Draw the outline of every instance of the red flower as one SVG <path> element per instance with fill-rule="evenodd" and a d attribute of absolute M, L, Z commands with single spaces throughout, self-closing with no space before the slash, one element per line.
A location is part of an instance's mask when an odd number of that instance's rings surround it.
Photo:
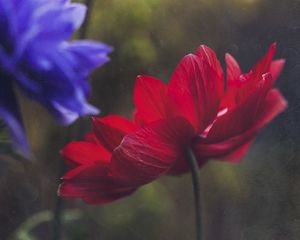
<path fill-rule="evenodd" d="M 253 141 L 258 130 L 286 108 L 286 102 L 279 92 L 272 87 L 283 67 L 284 60 L 272 61 L 275 50 L 275 44 L 273 44 L 266 55 L 259 60 L 249 73 L 242 75 L 238 64 L 231 55 L 226 54 L 227 72 L 227 89 L 224 93 L 224 80 L 222 68 L 214 52 L 206 46 L 200 46 L 194 54 L 190 54 L 184 57 L 176 68 L 169 84 L 165 85 L 162 81 L 146 76 L 139 76 L 136 82 L 134 94 L 134 101 L 136 110 L 133 123 L 126 119 L 116 116 L 110 116 L 103 118 L 93 118 L 93 132 L 88 134 L 84 141 L 70 143 L 62 151 L 62 155 L 66 163 L 72 168 L 63 178 L 64 182 L 60 187 L 59 194 L 64 197 L 78 197 L 89 203 L 100 204 L 110 202 L 130 194 L 139 187 L 152 181 L 164 174 L 179 174 L 189 170 L 185 157 L 186 149 L 191 148 L 196 156 L 200 167 L 210 158 L 215 158 L 233 162 L 239 161 L 247 151 Z"/>

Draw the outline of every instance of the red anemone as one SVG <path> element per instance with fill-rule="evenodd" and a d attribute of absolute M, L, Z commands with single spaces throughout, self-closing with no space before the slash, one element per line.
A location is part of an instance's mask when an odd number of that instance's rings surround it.
<path fill-rule="evenodd" d="M 191 147 L 196 157 L 200 167 L 209 159 L 218 159 L 233 162 L 238 162 L 248 150 L 257 132 L 277 115 L 285 109 L 287 104 L 280 92 L 272 87 L 283 67 L 284 60 L 272 60 L 275 50 L 275 44 L 272 44 L 269 50 L 247 74 L 242 74 L 239 65 L 231 55 L 226 54 L 227 72 L 227 90 L 224 92 L 224 75 L 220 64 L 213 50 L 205 46 L 200 46 L 194 54 L 186 55 L 178 65 L 168 85 L 157 79 L 146 76 L 138 76 L 134 92 L 134 101 L 136 108 L 134 116 L 134 123 L 124 118 L 116 116 L 110 116 L 103 118 L 93 118 L 93 131 L 87 135 L 84 141 L 70 143 L 62 151 L 62 156 L 71 169 L 64 177 L 59 192 L 60 196 L 81 198 L 88 203 L 99 204 L 107 203 L 130 194 L 139 187 L 152 181 L 165 174 L 180 174 L 189 170 L 185 157 L 186 149 Z"/>

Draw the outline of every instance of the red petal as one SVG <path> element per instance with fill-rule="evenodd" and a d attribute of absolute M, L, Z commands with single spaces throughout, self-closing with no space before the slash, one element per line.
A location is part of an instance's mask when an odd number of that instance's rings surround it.
<path fill-rule="evenodd" d="M 272 43 L 267 53 L 262 57 L 259 60 L 252 69 L 253 72 L 255 76 L 257 82 L 261 77 L 263 73 L 264 74 L 270 71 L 270 67 L 272 62 L 273 57 L 275 53 L 276 47 L 276 43 Z"/>
<path fill-rule="evenodd" d="M 134 93 L 134 101 L 137 113 L 142 120 L 143 118 L 143 123 L 148 123 L 166 117 L 165 108 L 165 94 L 166 88 L 165 84 L 161 81 L 157 79 L 147 76 L 138 76 L 135 84 Z M 141 119 L 137 122 L 140 123 Z"/>
<path fill-rule="evenodd" d="M 96 136 L 93 132 L 90 132 L 86 134 L 84 138 L 85 141 L 96 144 L 100 144 L 100 143 Z"/>
<path fill-rule="evenodd" d="M 217 75 L 217 79 L 219 82 L 218 84 L 220 88 L 219 90 L 221 95 L 222 94 L 224 90 L 224 82 L 223 71 L 219 61 L 215 53 L 212 49 L 205 45 L 201 45 L 196 51 L 195 53 L 202 61 L 207 62 L 210 67 L 215 71 Z"/>
<path fill-rule="evenodd" d="M 200 131 L 206 128 L 211 123 L 218 111 L 220 101 L 222 93 L 219 89 L 223 89 L 223 81 L 219 80 L 216 71 L 209 65 L 208 61 L 202 61 L 197 55 L 189 54 L 183 58 L 177 67 L 167 88 L 168 94 L 170 101 L 169 109 L 173 116 L 181 116 L 189 120 L 196 130 Z"/>
<path fill-rule="evenodd" d="M 259 110 L 264 103 L 266 94 L 269 89 L 271 85 L 271 74 L 266 74 L 257 87 L 255 92 L 238 105 L 233 109 L 228 111 L 224 114 L 216 119 L 213 125 L 207 135 L 206 141 L 222 141 L 231 137 L 238 135 L 242 133 L 248 129 L 257 121 Z"/>
<path fill-rule="evenodd" d="M 226 56 L 227 68 L 228 75 L 227 78 L 227 88 L 226 95 L 222 101 L 222 107 L 225 108 L 232 109 L 238 104 L 243 101 L 256 91 L 257 86 L 261 80 L 263 75 L 271 71 L 272 77 L 276 77 L 272 81 L 274 82 L 278 76 L 283 66 L 281 59 L 279 62 L 275 61 L 272 62 L 276 47 L 274 42 L 269 49 L 266 55 L 259 59 L 259 60 L 248 74 L 243 74 L 238 77 L 238 73 L 240 73 L 240 70 L 238 64 L 233 57 L 227 54 Z"/>
<path fill-rule="evenodd" d="M 229 139 L 222 142 L 207 144 L 199 143 L 195 142 L 193 148 L 195 155 L 200 166 L 204 165 L 209 159 L 219 160 L 223 160 L 234 163 L 240 161 L 250 147 L 253 141 L 255 136 L 252 131 Z"/>
<path fill-rule="evenodd" d="M 69 172 L 63 177 L 64 181 L 59 187 L 58 195 L 62 197 L 77 198 L 81 198 L 88 203 L 93 204 L 105 204 L 126 196 L 130 194 L 136 190 L 136 188 L 131 186 L 127 186 L 113 179 L 107 175 L 107 169 L 99 165 L 92 165 L 86 166 L 79 167 Z"/>
<path fill-rule="evenodd" d="M 275 53 L 276 47 L 276 43 L 273 43 L 266 54 L 258 60 L 258 61 L 248 74 L 244 74 L 241 78 L 241 80 L 242 86 L 240 87 L 239 94 L 241 99 L 245 98 L 255 90 L 256 86 L 260 80 L 261 80 L 263 75 L 270 72 L 270 69 L 273 57 Z"/>
<path fill-rule="evenodd" d="M 245 83 L 241 77 L 241 71 L 240 67 L 238 63 L 234 58 L 234 57 L 227 53 L 226 54 L 225 56 L 227 68 L 227 82 L 226 93 L 222 101 L 222 104 L 221 109 L 225 109 L 226 108 L 229 110 L 234 108 L 238 102 L 237 101 L 238 91 Z"/>
<path fill-rule="evenodd" d="M 229 162 L 235 163 L 239 162 L 246 153 L 250 147 L 253 142 L 255 136 L 253 132 L 249 132 L 227 140 L 214 144 L 209 144 L 197 143 L 197 141 L 193 144 L 192 148 L 198 163 L 198 167 L 201 168 L 207 161 L 211 159 L 218 160 L 223 160 Z M 190 170 L 189 166 L 186 159 L 183 157 L 178 161 L 176 161 L 176 164 L 169 170 L 168 174 L 175 175 L 182 174 Z"/>
<path fill-rule="evenodd" d="M 262 127 L 272 120 L 276 116 L 287 108 L 287 102 L 280 92 L 276 89 L 271 89 L 268 93 L 265 99 L 264 104 L 262 104 L 261 108 L 259 111 L 259 113 L 255 127 L 257 129 Z"/>
<path fill-rule="evenodd" d="M 144 123 L 144 118 L 138 113 L 140 112 L 135 111 L 133 115 L 133 119 L 135 124 L 139 126 L 144 126 L 145 122 Z"/>
<path fill-rule="evenodd" d="M 277 82 L 276 81 L 280 74 L 285 64 L 285 60 L 284 59 L 280 59 L 278 60 L 272 61 L 270 68 L 270 73 L 272 74 L 273 82 Z"/>
<path fill-rule="evenodd" d="M 237 108 L 234 112 L 230 113 L 225 117 L 221 117 L 211 129 L 212 133 L 209 138 L 199 140 L 194 143 L 194 149 L 200 163 L 202 163 L 211 158 L 221 158 L 226 160 L 230 159 L 230 161 L 235 162 L 240 160 L 249 148 L 256 134 L 259 130 L 287 107 L 287 103 L 278 90 L 273 89 L 269 91 L 264 100 L 259 106 L 256 106 L 251 109 L 251 104 L 248 105 L 246 101 L 241 108 Z M 256 120 L 250 125 L 245 119 L 249 118 L 249 114 L 254 115 Z"/>
<path fill-rule="evenodd" d="M 98 163 L 99 164 L 107 165 L 109 162 L 111 157 L 111 153 L 106 150 L 105 148 L 100 145 L 97 145 L 93 143 L 86 142 L 80 141 L 82 142 L 72 142 L 68 144 L 61 150 L 61 154 L 67 164 L 71 167 L 75 167 L 79 165 L 86 165 Z"/>
<path fill-rule="evenodd" d="M 185 156 L 185 154 L 182 154 L 176 161 L 172 167 L 170 168 L 166 174 L 171 175 L 180 175 L 185 173 L 189 171 L 190 171 L 190 165 L 189 165 Z"/>
<path fill-rule="evenodd" d="M 225 161 L 233 163 L 237 163 L 240 162 L 248 151 L 252 144 L 253 144 L 255 136 L 253 138 L 248 141 L 245 141 L 243 144 L 229 152 L 227 155 L 223 155 L 221 160 L 225 160 Z"/>
<path fill-rule="evenodd" d="M 96 181 L 101 178 L 105 176 L 107 176 L 108 170 L 107 166 L 103 166 L 102 164 L 93 163 L 95 164 L 83 165 L 82 165 L 70 170 L 61 177 L 61 179 L 66 180 L 74 180 L 79 179 L 89 181 Z"/>
<path fill-rule="evenodd" d="M 240 76 L 241 74 L 241 70 L 240 67 L 238 63 L 233 56 L 232 56 L 228 53 L 227 52 L 225 56 L 227 68 L 227 89 L 232 89 L 230 88 L 237 86 L 235 85 L 239 83 Z"/>
<path fill-rule="evenodd" d="M 124 182 L 129 182 L 139 184 L 145 184 L 150 182 L 157 178 L 162 174 L 166 173 L 173 165 L 178 158 L 182 155 L 187 143 L 193 137 L 193 128 L 184 118 L 170 118 L 169 119 L 157 121 L 150 124 L 145 127 L 138 130 L 134 133 L 127 135 L 122 142 L 122 144 L 114 151 L 110 167 L 110 171 L 112 175 L 120 179 Z"/>
<path fill-rule="evenodd" d="M 136 125 L 135 125 L 127 119 L 119 116 L 112 115 L 102 118 L 92 118 L 93 124 L 93 129 L 96 136 L 100 143 L 108 150 L 112 152 L 121 142 L 123 138 L 126 134 L 131 132 L 135 130 L 136 129 Z"/>

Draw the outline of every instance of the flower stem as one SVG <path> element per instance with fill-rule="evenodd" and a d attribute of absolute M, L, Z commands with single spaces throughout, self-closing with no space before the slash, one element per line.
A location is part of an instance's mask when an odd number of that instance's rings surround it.
<path fill-rule="evenodd" d="M 193 152 L 191 148 L 188 148 L 187 151 L 187 159 L 188 163 L 190 166 L 192 177 L 192 181 L 194 196 L 195 211 L 196 231 L 196 240 L 201 240 L 201 236 L 202 232 L 201 227 L 201 215 L 200 196 L 200 188 L 198 170 L 198 166 L 197 161 Z"/>
<path fill-rule="evenodd" d="M 61 238 L 61 233 L 62 223 L 61 221 L 63 208 L 63 204 L 62 199 L 59 198 L 61 197 L 57 197 L 56 200 L 55 207 L 53 213 L 53 240 L 60 240 Z"/>
<path fill-rule="evenodd" d="M 58 196 L 57 196 L 55 205 L 53 213 L 54 217 L 53 218 L 53 240 L 61 240 L 62 234 L 61 235 L 62 225 L 62 213 L 64 208 L 63 204 L 63 200 Z M 87 8 L 87 11 L 85 21 L 84 21 L 79 33 L 79 39 L 83 39 L 86 37 L 90 20 L 92 8 L 94 3 L 94 0 L 85 0 L 85 4 Z M 72 129 L 70 126 L 68 134 L 66 134 L 64 144 L 68 142 L 75 135 L 74 130 L 74 125 Z M 59 167 L 60 169 L 59 178 L 65 172 L 63 160 L 61 163 Z"/>

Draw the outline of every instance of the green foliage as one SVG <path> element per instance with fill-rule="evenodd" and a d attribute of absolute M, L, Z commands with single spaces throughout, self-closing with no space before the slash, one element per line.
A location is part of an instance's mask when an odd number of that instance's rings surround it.
<path fill-rule="evenodd" d="M 52 221 L 53 217 L 53 213 L 51 211 L 45 210 L 47 211 L 43 211 L 36 213 L 28 218 L 25 222 L 20 225 L 20 226 L 13 234 L 9 239 L 10 240 L 36 240 L 39 239 L 35 237 L 32 233 L 32 231 L 39 227 L 39 226 L 48 222 Z M 81 211 L 76 209 L 71 209 L 73 210 L 65 210 L 62 215 L 62 220 L 64 225 L 66 224 L 70 224 L 70 222 L 80 219 L 82 215 Z"/>

